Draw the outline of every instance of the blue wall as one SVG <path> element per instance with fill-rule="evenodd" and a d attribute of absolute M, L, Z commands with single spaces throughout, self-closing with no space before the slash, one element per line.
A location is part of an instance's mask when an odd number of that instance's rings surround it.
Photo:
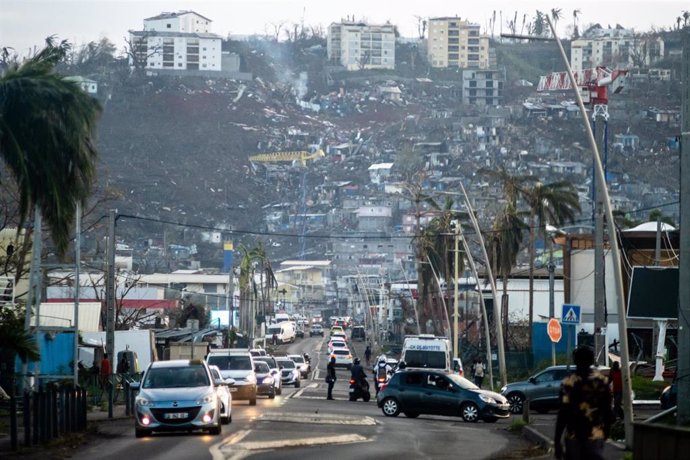
<path fill-rule="evenodd" d="M 73 375 L 72 362 L 74 355 L 74 332 L 56 332 L 40 331 L 39 336 L 40 368 L 40 374 L 45 375 L 62 375 L 69 376 Z M 29 362 L 28 372 L 32 373 L 38 372 L 39 368 L 38 363 Z M 17 357 L 15 368 L 16 372 L 21 372 L 21 361 Z"/>
<path fill-rule="evenodd" d="M 551 345 L 552 343 L 547 334 L 547 323 L 538 322 L 534 322 L 532 330 L 533 332 L 533 361 L 535 365 L 545 359 L 551 359 Z M 556 354 L 565 354 L 567 351 L 567 327 L 563 327 L 563 335 L 560 341 L 556 345 Z M 573 335 L 571 338 L 571 343 L 574 346 L 576 339 Z"/>

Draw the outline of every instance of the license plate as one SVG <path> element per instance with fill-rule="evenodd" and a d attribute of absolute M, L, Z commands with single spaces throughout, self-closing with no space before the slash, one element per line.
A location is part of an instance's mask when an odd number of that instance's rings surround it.
<path fill-rule="evenodd" d="M 350 389 L 349 390 L 350 393 L 354 393 L 355 391 L 356 390 L 352 388 Z"/>
<path fill-rule="evenodd" d="M 229 390 L 231 392 L 237 392 L 238 389 L 235 387 L 230 387 Z"/>
<path fill-rule="evenodd" d="M 179 413 L 166 413 L 165 416 L 166 419 L 183 419 L 187 417 L 188 415 L 187 413 L 181 412 Z"/>

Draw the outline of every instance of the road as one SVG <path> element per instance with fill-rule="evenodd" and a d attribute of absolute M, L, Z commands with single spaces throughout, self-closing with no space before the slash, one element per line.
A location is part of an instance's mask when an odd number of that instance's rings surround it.
<path fill-rule="evenodd" d="M 324 339 L 320 337 L 308 338 L 280 347 L 282 351 L 293 353 L 309 353 L 312 358 L 313 371 L 299 389 L 283 388 L 283 394 L 272 400 L 260 398 L 254 407 L 243 401 L 233 402 L 233 422 L 223 427 L 223 432 L 219 437 L 203 434 L 161 434 L 142 439 L 135 439 L 132 420 L 124 420 L 102 423 L 101 428 L 102 435 L 98 440 L 72 452 L 72 459 L 101 459 L 118 460 L 151 459 L 202 459 L 225 460 L 248 458 L 275 459 L 297 459 L 320 458 L 338 459 L 369 458 L 444 458 L 457 457 L 460 452 L 467 458 L 489 458 L 506 448 L 510 438 L 505 429 L 509 422 L 466 424 L 459 418 L 424 416 L 414 419 L 384 417 L 372 398 L 370 403 L 347 401 L 349 372 L 345 369 L 339 370 L 334 392 L 335 401 L 326 401 L 325 367 L 327 362 Z M 360 343 L 355 346 L 355 352 L 362 356 L 364 345 Z"/>

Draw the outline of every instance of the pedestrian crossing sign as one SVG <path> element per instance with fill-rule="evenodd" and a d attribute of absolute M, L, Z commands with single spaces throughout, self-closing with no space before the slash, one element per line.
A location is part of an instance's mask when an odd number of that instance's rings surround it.
<path fill-rule="evenodd" d="M 573 304 L 563 304 L 562 309 L 562 314 L 561 323 L 566 324 L 579 324 L 581 321 L 581 306 Z"/>

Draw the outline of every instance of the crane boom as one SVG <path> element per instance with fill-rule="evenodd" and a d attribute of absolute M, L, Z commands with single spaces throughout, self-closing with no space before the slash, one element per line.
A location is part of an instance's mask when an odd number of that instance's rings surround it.
<path fill-rule="evenodd" d="M 298 161 L 303 167 L 307 161 L 325 156 L 324 151 L 320 149 L 313 153 L 306 151 L 290 151 L 266 153 L 262 153 L 249 156 L 249 161 L 254 162 L 263 162 L 267 163 L 272 162 L 291 162 Z"/>

